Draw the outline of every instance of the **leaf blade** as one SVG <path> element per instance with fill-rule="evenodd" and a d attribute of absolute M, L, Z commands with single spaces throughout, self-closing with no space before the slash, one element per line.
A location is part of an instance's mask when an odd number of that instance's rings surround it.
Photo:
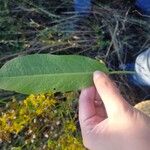
<path fill-rule="evenodd" d="M 50 91 L 60 91 L 64 92 L 68 91 L 81 89 L 86 87 L 92 85 L 92 73 L 96 70 L 100 70 L 104 72 L 108 72 L 108 70 L 104 64 L 90 58 L 85 57 L 83 56 L 67 55 L 57 56 L 59 55 L 39 54 L 34 54 L 36 55 L 32 55 L 20 57 L 14 59 L 7 63 L 1 68 L 0 73 L 0 88 L 7 90 L 13 90 L 20 93 L 29 94 L 33 93 L 34 94 L 42 93 Z"/>

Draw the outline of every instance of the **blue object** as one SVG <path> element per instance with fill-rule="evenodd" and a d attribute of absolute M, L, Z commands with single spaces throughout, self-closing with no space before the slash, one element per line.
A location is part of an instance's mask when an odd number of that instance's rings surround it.
<path fill-rule="evenodd" d="M 150 0 L 136 0 L 136 6 L 140 8 L 146 15 L 150 15 Z"/>
<path fill-rule="evenodd" d="M 88 16 L 89 13 L 90 15 L 91 6 L 92 2 L 91 4 L 91 0 L 74 0 L 73 2 L 73 6 L 75 13 L 75 15 L 79 18 L 67 20 L 63 30 L 67 33 L 71 34 L 70 33 L 72 32 L 72 34 L 75 30 L 75 26 L 77 25 L 78 21 L 80 21 L 83 17 Z"/>
<path fill-rule="evenodd" d="M 91 8 L 91 3 L 92 5 L 91 0 L 74 0 L 74 5 L 75 13 L 80 14 L 88 14 L 90 12 Z"/>

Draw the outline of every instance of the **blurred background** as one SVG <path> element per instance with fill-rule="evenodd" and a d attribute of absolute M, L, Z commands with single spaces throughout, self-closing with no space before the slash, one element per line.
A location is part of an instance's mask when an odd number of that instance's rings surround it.
<path fill-rule="evenodd" d="M 68 54 L 82 55 L 104 61 L 110 70 L 134 70 L 134 63 L 137 56 L 146 49 L 150 47 L 150 20 L 148 15 L 141 8 L 139 3 L 135 2 L 135 0 L 57 0 L 49 0 L 45 1 L 41 0 L 0 0 L 0 67 L 5 63 L 15 57 L 25 55 L 39 53 L 45 53 L 61 55 L 64 54 L 70 55 Z M 52 110 L 52 112 L 60 112 L 55 116 L 53 118 L 53 123 L 50 122 L 44 123 L 46 116 L 53 115 L 46 112 L 42 117 L 43 111 L 40 115 L 32 114 L 33 119 L 22 124 L 22 126 L 17 131 L 9 130 L 8 129 L 4 131 L 4 126 L 7 124 L 14 125 L 11 120 L 9 115 L 8 110 L 15 110 L 17 113 L 17 108 L 21 110 L 24 105 L 19 103 L 21 103 L 29 98 L 33 103 L 34 99 L 38 99 L 36 96 L 30 97 L 18 93 L 1 90 L 0 93 L 0 109 L 1 113 L 0 126 L 0 149 L 11 149 L 15 150 L 26 149 L 42 149 L 75 150 L 85 149 L 82 144 L 81 139 L 77 116 L 77 106 L 79 91 L 73 94 L 69 92 L 69 96 L 61 93 L 55 93 L 52 97 L 58 102 Z M 142 86 L 133 81 L 132 75 L 111 75 L 111 77 L 116 83 L 124 96 L 130 104 L 134 105 L 149 98 L 150 88 Z M 38 128 L 33 136 L 31 129 L 31 123 L 34 119 L 38 120 L 35 126 L 32 126 L 33 129 Z M 53 136 L 45 134 L 43 139 L 42 136 L 42 131 L 51 130 Z M 71 140 L 70 143 L 76 143 L 72 146 L 64 142 L 67 138 Z M 42 123 L 46 124 L 46 130 L 42 130 Z M 66 147 L 61 146 L 63 142 L 67 145 Z M 57 129 L 52 128 L 58 125 Z M 24 134 L 28 131 L 29 135 Z M 67 114 L 64 113 L 68 110 Z"/>

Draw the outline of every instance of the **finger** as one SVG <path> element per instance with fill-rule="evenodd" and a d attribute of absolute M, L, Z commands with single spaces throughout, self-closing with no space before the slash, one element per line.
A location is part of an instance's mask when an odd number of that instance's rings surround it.
<path fill-rule="evenodd" d="M 81 91 L 81 93 L 79 99 L 79 117 L 80 123 L 81 123 L 95 115 L 96 111 L 95 113 L 95 107 L 94 103 L 96 90 L 95 87 L 90 87 L 88 88 L 87 88 Z"/>
<path fill-rule="evenodd" d="M 94 76 L 93 78 L 95 86 L 105 106 L 105 107 L 108 117 L 113 117 L 115 116 L 116 118 L 116 115 L 121 115 L 119 114 L 125 110 L 123 109 L 126 109 L 127 104 L 125 100 L 122 96 L 119 91 L 115 85 L 106 74 L 102 73 L 103 72 L 96 71 L 95 73 L 94 71 Z"/>

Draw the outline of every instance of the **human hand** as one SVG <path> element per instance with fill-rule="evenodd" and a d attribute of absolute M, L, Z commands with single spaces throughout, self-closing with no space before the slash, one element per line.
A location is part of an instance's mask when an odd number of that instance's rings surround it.
<path fill-rule="evenodd" d="M 103 73 L 96 71 L 93 78 L 95 87 L 90 87 L 86 89 L 82 90 L 79 100 L 79 118 L 81 129 L 83 139 L 83 143 L 85 147 L 91 150 L 150 150 L 150 118 L 130 105 L 126 101 L 122 96 L 119 91 L 116 87 L 114 83 L 110 80 L 108 76 Z"/>

